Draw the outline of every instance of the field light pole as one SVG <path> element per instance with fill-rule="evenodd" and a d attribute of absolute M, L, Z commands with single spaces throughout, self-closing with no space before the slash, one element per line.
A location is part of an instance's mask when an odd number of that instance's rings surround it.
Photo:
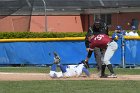
<path fill-rule="evenodd" d="M 43 4 L 44 4 L 45 16 L 45 30 L 47 33 L 47 16 L 46 18 L 47 15 L 46 14 L 47 10 L 46 12 L 47 9 L 45 0 L 42 0 Z"/>

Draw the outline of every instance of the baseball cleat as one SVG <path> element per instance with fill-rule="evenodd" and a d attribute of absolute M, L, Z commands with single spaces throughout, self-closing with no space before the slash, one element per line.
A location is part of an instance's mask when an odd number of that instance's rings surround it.
<path fill-rule="evenodd" d="M 116 78 L 118 77 L 114 74 L 112 74 L 106 77 L 110 78 Z"/>
<path fill-rule="evenodd" d="M 105 75 L 101 75 L 100 78 L 107 78 L 109 76 Z"/>
<path fill-rule="evenodd" d="M 52 52 L 54 53 L 54 64 L 56 64 L 60 63 L 60 59 L 59 55 L 55 52 Z"/>

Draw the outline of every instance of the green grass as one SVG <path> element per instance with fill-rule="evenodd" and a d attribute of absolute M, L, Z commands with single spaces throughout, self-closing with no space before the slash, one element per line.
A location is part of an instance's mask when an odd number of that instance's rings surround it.
<path fill-rule="evenodd" d="M 0 67 L 0 72 L 12 72 L 27 73 L 49 73 L 50 67 Z M 140 74 L 140 69 L 135 69 L 131 68 L 133 69 L 125 68 L 126 69 L 122 68 L 116 68 L 113 70 L 117 73 L 115 74 L 122 74 L 131 75 L 135 75 Z M 88 70 L 92 73 L 97 73 L 97 70 L 95 68 L 91 68 Z M 108 69 L 107 71 L 106 69 L 106 73 L 109 73 Z"/>
<path fill-rule="evenodd" d="M 44 73 L 49 72 L 49 67 L 0 67 L 0 72 L 14 72 L 27 73 Z"/>
<path fill-rule="evenodd" d="M 108 81 L 102 80 L 51 80 L 53 81 L 47 80 L 36 81 L 38 80 L 34 81 L 0 81 L 0 93 L 139 93 L 140 89 L 139 87 L 140 85 L 140 81 L 135 81 L 131 80 L 124 81 L 114 80 L 116 81 L 110 80 L 106 80 Z M 49 73 L 49 67 L 1 67 L 0 70 L 0 72 L 17 72 L 24 73 L 22 72 L 33 73 Z M 130 69 L 116 68 L 114 69 L 117 74 L 140 74 L 140 69 Z M 95 68 L 91 68 L 89 69 L 91 73 L 95 73 L 97 72 Z M 108 73 L 108 70 L 105 72 Z"/>
<path fill-rule="evenodd" d="M 117 68 L 113 70 L 118 74 L 127 75 L 140 75 L 140 69 L 135 69 L 131 68 L 133 69 L 128 68 L 122 69 L 124 68 Z"/>
<path fill-rule="evenodd" d="M 140 69 L 131 68 L 133 69 L 127 68 L 115 68 L 114 71 L 116 74 L 123 75 L 140 75 Z M 108 68 L 107 70 L 106 68 L 106 73 L 109 74 Z M 97 73 L 95 68 L 93 72 L 93 73 Z M 93 69 L 90 69 L 90 73 L 91 71 Z"/>
<path fill-rule="evenodd" d="M 102 81 L 94 80 L 80 81 L 82 80 L 77 81 L 69 80 L 65 81 L 61 80 L 55 80 L 53 81 L 1 81 L 0 84 L 0 93 L 139 93 L 140 89 L 139 87 L 140 85 L 140 81 Z"/>

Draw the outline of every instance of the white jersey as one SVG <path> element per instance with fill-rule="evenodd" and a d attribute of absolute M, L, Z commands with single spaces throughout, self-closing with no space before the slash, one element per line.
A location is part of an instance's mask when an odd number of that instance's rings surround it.
<path fill-rule="evenodd" d="M 127 35 L 130 36 L 139 36 L 137 32 L 130 31 Z"/>
<path fill-rule="evenodd" d="M 81 64 L 77 65 L 67 65 L 66 72 L 65 73 L 53 71 L 50 71 L 49 75 L 54 78 L 55 77 L 59 77 L 57 78 L 64 77 L 77 77 L 81 75 L 82 73 L 82 69 L 84 68 L 84 64 Z"/>

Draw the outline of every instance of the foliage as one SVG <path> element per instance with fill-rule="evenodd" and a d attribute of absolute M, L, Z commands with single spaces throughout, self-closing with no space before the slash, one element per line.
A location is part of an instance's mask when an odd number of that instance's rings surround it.
<path fill-rule="evenodd" d="M 60 32 L 1 32 L 0 35 L 0 39 L 6 39 L 21 38 L 56 38 L 71 37 L 81 37 L 85 36 L 86 33 L 84 32 L 66 32 L 68 33 Z"/>
<path fill-rule="evenodd" d="M 87 32 L 0 32 L 0 39 L 6 39 L 21 38 L 56 38 L 71 37 L 85 37 L 86 33 Z M 109 31 L 109 36 L 111 36 L 114 32 L 115 31 Z M 137 31 L 139 35 L 140 35 L 140 31 Z M 129 32 L 129 30 L 126 31 Z"/>
<path fill-rule="evenodd" d="M 0 39 L 6 39 L 21 38 L 56 38 L 71 37 L 85 37 L 86 33 L 87 32 L 0 32 Z M 109 36 L 111 36 L 114 32 L 115 31 L 109 31 Z M 139 36 L 140 35 L 140 31 L 138 31 Z M 127 32 L 129 32 L 128 30 Z"/>

